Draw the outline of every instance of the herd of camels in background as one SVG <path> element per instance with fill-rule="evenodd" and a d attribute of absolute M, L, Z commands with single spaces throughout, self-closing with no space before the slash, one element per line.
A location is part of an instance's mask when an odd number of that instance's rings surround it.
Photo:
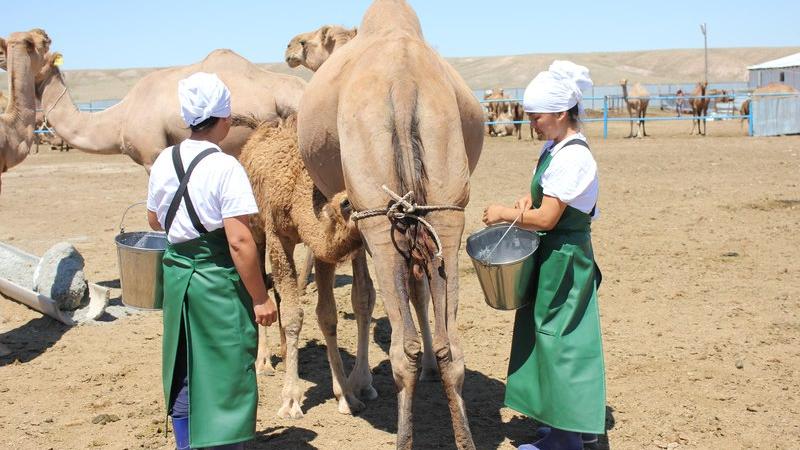
<path fill-rule="evenodd" d="M 75 106 L 57 63 L 61 55 L 50 51 L 51 41 L 44 29 L 13 33 L 0 41 L 0 68 L 9 72 L 9 90 L 0 120 L 0 174 L 21 163 L 35 146 L 34 131 L 43 124 L 53 129 L 66 145 L 96 154 L 124 154 L 148 170 L 161 150 L 188 137 L 175 104 L 177 81 L 197 71 L 215 72 L 231 90 L 234 125 L 221 146 L 224 152 L 240 157 L 250 177 L 261 210 L 252 225 L 263 254 L 270 262 L 274 284 L 282 297 L 280 317 L 281 355 L 286 364 L 280 418 L 303 418 L 298 371 L 298 342 L 304 316 L 299 301 L 309 273 L 298 271 L 292 256 L 296 244 L 307 244 L 315 256 L 306 258 L 317 283 L 317 320 L 328 344 L 328 356 L 339 413 L 354 414 L 365 407 L 363 401 L 377 398 L 367 357 L 370 318 L 375 304 L 375 291 L 365 256 L 369 249 L 392 329 L 390 357 L 398 399 L 398 448 L 412 448 L 412 400 L 417 379 L 441 379 L 449 405 L 457 448 L 474 449 L 462 393 L 465 367 L 457 331 L 458 276 L 458 256 L 469 189 L 469 176 L 476 167 L 485 135 L 522 137 L 522 123 L 485 125 L 489 122 L 519 122 L 526 119 L 521 104 L 498 89 L 485 92 L 483 107 L 458 73 L 425 42 L 417 16 L 404 0 L 375 0 L 357 29 L 330 25 L 293 37 L 286 46 L 285 61 L 291 67 L 305 66 L 315 73 L 311 80 L 266 71 L 230 50 L 213 50 L 201 63 L 155 71 L 142 78 L 119 103 L 101 112 L 83 112 Z M 336 342 L 336 307 L 332 293 L 335 266 L 345 260 L 353 263 L 352 305 L 357 318 L 358 344 L 355 366 L 346 378 Z M 644 136 L 649 93 L 641 84 L 620 80 L 623 97 L 632 122 L 629 137 Z M 699 83 L 688 99 L 698 131 L 709 106 L 707 83 Z M 264 329 L 259 334 L 258 371 L 271 371 Z M 755 93 L 795 91 L 788 87 L 769 85 Z M 433 304 L 434 328 L 428 325 L 429 304 Z M 364 105 L 364 98 L 386 98 Z M 359 212 L 381 210 L 373 216 Z M 743 115 L 750 101 L 742 105 Z"/>
<path fill-rule="evenodd" d="M 518 99 L 512 99 L 501 87 L 485 91 L 483 99 L 486 122 L 485 135 L 499 137 L 515 135 L 521 140 L 522 121 L 526 120 L 525 113 Z M 688 106 L 693 116 L 691 134 L 705 135 L 706 131 L 706 119 L 710 105 L 713 104 L 716 111 L 719 104 L 729 103 L 732 105 L 736 102 L 733 94 L 723 89 L 708 89 L 708 83 L 704 81 L 697 83 L 689 96 L 680 88 L 674 93 L 676 116 L 681 117 L 684 108 Z M 627 138 L 643 137 L 647 136 L 645 124 L 650 98 L 650 94 L 644 86 L 637 82 L 628 90 L 628 79 L 622 79 L 620 83 L 623 100 L 630 118 L 630 132 Z M 758 88 L 752 92 L 752 96 L 781 93 L 798 94 L 797 89 L 782 83 L 774 82 Z M 751 99 L 747 98 L 739 108 L 739 116 L 749 116 Z M 534 140 L 534 129 L 530 126 L 530 139 Z M 743 117 L 742 122 L 748 119 Z"/>

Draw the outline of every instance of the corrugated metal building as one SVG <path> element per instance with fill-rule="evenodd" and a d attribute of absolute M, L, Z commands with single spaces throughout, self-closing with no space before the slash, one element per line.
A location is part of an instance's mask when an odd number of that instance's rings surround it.
<path fill-rule="evenodd" d="M 749 74 L 748 88 L 753 89 L 775 82 L 786 84 L 800 90 L 800 52 L 789 56 L 747 67 Z"/>

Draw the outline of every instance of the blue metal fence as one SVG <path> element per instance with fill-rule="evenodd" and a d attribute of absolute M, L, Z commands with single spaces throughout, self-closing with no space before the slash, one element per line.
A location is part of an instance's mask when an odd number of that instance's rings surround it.
<path fill-rule="evenodd" d="M 749 99 L 752 100 L 749 114 L 743 115 L 738 114 L 736 107 L 730 114 L 712 114 L 704 116 L 694 116 L 690 115 L 663 117 L 610 117 L 609 112 L 613 110 L 612 105 L 613 98 L 609 95 L 601 98 L 589 97 L 583 97 L 584 106 L 590 102 L 602 101 L 602 118 L 583 118 L 582 123 L 603 123 L 603 138 L 608 139 L 608 122 L 633 122 L 699 120 L 725 120 L 748 119 L 750 124 L 749 135 L 772 135 L 800 133 L 794 123 L 800 124 L 800 94 L 773 93 L 757 94 L 726 94 L 699 96 L 678 96 L 673 95 L 641 97 L 654 101 L 671 101 L 696 99 L 701 98 L 712 100 L 727 97 L 733 97 L 735 104 L 740 104 Z M 529 120 L 517 120 L 515 121 L 487 121 L 484 125 L 529 124 Z M 508 98 L 504 99 L 480 100 L 483 104 L 491 103 L 521 102 L 523 98 Z M 759 112 L 755 114 L 757 119 L 753 121 L 753 105 L 759 105 Z M 759 115 L 770 124 L 759 125 Z M 793 99 L 795 101 L 773 102 L 780 99 Z M 628 97 L 628 99 L 636 99 L 640 97 Z M 779 126 L 779 122 L 787 122 Z M 769 98 L 778 96 L 779 99 Z M 759 134 L 761 133 L 775 133 L 773 134 Z"/>

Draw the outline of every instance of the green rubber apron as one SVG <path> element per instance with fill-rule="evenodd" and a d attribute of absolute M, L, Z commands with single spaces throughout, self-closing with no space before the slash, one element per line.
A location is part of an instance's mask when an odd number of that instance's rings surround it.
<path fill-rule="evenodd" d="M 162 377 L 165 403 L 169 414 L 172 403 L 174 376 L 180 339 L 185 339 L 188 375 L 190 444 L 193 449 L 240 442 L 254 439 L 258 396 L 254 367 L 257 344 L 257 331 L 252 308 L 252 301 L 243 284 L 232 260 L 224 227 L 210 232 L 202 232 L 199 238 L 176 244 L 169 244 L 162 259 L 164 292 L 163 323 Z M 186 191 L 186 185 L 193 169 L 209 149 L 197 156 L 184 173 L 178 149 L 173 148 L 173 158 L 181 183 L 170 210 L 184 198 L 191 219 L 198 231 L 205 231 L 196 214 Z M 174 215 L 168 213 L 165 229 L 169 229 Z"/>
<path fill-rule="evenodd" d="M 568 205 L 553 230 L 541 233 L 535 269 L 531 275 L 537 278 L 535 297 L 529 305 L 520 309 L 516 313 L 505 400 L 507 406 L 549 426 L 570 431 L 601 434 L 605 433 L 605 374 L 596 290 L 600 282 L 600 273 L 594 262 L 590 230 L 591 216 Z M 534 208 L 540 208 L 543 197 L 541 178 L 553 158 L 549 150 L 540 158 L 531 187 Z M 588 147 L 584 141 L 576 139 L 564 145 L 577 144 Z"/>

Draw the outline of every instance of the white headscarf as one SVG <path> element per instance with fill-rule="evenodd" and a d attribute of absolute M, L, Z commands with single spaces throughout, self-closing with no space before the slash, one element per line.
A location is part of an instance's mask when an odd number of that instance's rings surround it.
<path fill-rule="evenodd" d="M 230 92 L 223 82 L 213 73 L 198 72 L 178 82 L 178 93 L 181 109 L 181 115 L 187 126 L 197 125 L 210 117 L 216 117 L 225 118 L 231 115 Z"/>
<path fill-rule="evenodd" d="M 533 79 L 524 92 L 523 107 L 524 111 L 530 113 L 556 113 L 569 110 L 577 104 L 582 113 L 583 109 L 580 104 L 583 96 L 582 92 L 591 88 L 593 84 L 589 74 L 589 69 L 571 62 L 557 60 L 552 63 L 547 71 L 541 72 Z"/>

